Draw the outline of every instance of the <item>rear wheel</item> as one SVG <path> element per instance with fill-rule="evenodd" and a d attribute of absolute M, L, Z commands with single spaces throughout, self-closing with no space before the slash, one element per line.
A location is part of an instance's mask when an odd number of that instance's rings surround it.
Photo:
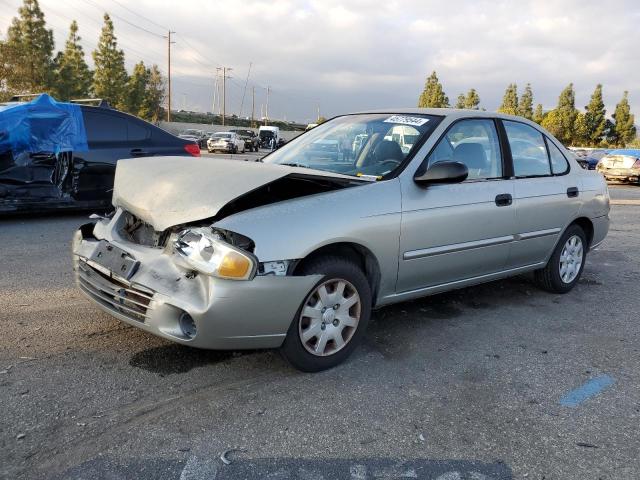
<path fill-rule="evenodd" d="M 284 357 L 297 369 L 307 372 L 315 372 L 334 367 L 346 359 L 356 347 L 364 335 L 371 313 L 371 290 L 366 277 L 360 268 L 353 262 L 343 258 L 330 256 L 313 260 L 302 268 L 302 275 L 322 274 L 323 278 L 313 287 L 304 300 L 291 324 L 281 350 Z"/>
<path fill-rule="evenodd" d="M 586 236 L 583 229 L 577 225 L 571 225 L 564 233 L 557 245 L 547 265 L 542 269 L 535 271 L 535 277 L 537 282 L 541 288 L 553 293 L 568 293 L 578 282 L 585 264 L 588 245 Z"/>

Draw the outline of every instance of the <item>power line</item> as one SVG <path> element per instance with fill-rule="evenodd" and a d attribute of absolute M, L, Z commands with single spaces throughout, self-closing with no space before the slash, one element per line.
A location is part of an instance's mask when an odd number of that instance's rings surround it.
<path fill-rule="evenodd" d="M 112 12 L 111 11 L 111 16 L 120 20 L 128 24 L 133 27 L 156 37 L 163 38 L 165 37 L 162 35 L 135 24 L 124 18 Z M 89 4 L 100 10 L 103 10 L 103 7 L 95 3 L 91 0 L 84 0 L 84 2 Z"/>
<path fill-rule="evenodd" d="M 134 15 L 145 20 L 150 23 L 160 28 L 165 31 L 167 31 L 170 29 L 168 27 L 161 25 L 145 16 L 142 15 L 138 13 L 116 0 L 110 0 L 113 2 Z"/>

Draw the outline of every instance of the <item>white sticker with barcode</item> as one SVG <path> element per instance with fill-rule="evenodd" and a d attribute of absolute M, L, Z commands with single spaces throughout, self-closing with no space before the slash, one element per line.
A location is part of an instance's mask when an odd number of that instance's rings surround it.
<path fill-rule="evenodd" d="M 400 115 L 394 115 L 383 121 L 386 123 L 393 123 L 409 125 L 416 126 L 422 126 L 430 120 L 427 118 L 410 116 Z"/>

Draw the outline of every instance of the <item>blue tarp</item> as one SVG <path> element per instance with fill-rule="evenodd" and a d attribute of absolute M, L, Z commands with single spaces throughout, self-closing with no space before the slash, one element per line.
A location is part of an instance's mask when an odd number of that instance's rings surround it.
<path fill-rule="evenodd" d="M 48 95 L 44 94 L 27 103 L 9 103 L 0 105 L 0 152 L 12 151 L 14 156 L 23 152 L 52 152 L 56 154 L 65 151 L 88 151 L 86 132 L 81 107 L 76 104 L 57 102 Z"/>
<path fill-rule="evenodd" d="M 608 152 L 608 155 L 624 155 L 631 156 L 640 157 L 640 149 L 617 149 Z"/>

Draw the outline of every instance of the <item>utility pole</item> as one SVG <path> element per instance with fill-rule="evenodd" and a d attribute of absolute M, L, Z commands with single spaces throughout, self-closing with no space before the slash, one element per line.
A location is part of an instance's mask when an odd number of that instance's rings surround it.
<path fill-rule="evenodd" d="M 270 86 L 268 86 L 267 89 L 266 103 L 265 112 L 265 120 L 264 124 L 266 127 L 269 117 L 268 109 L 269 107 L 269 102 L 270 90 Z"/>
<path fill-rule="evenodd" d="M 168 99 L 167 118 L 167 122 L 171 122 L 171 44 L 176 42 L 171 42 L 171 34 L 176 32 L 169 30 L 167 37 L 167 54 L 168 66 L 167 71 L 168 75 Z"/>
<path fill-rule="evenodd" d="M 250 74 L 252 66 L 252 62 L 250 62 L 248 71 L 247 76 L 245 82 L 242 98 L 239 114 L 239 117 L 242 117 L 242 114 L 244 103 L 248 81 Z"/>
<path fill-rule="evenodd" d="M 320 119 L 320 106 L 318 102 L 317 107 L 317 114 L 316 121 Z"/>
<path fill-rule="evenodd" d="M 222 79 L 223 92 L 222 105 L 222 126 L 225 126 L 226 108 L 226 84 L 227 72 L 231 72 L 232 68 L 226 67 L 222 67 L 223 74 Z"/>
<path fill-rule="evenodd" d="M 215 115 L 216 111 L 216 100 L 218 89 L 218 74 L 216 73 L 214 80 L 214 88 L 213 97 L 212 110 L 212 114 Z"/>
<path fill-rule="evenodd" d="M 254 118 L 255 112 L 255 86 L 253 86 L 252 89 L 252 104 L 251 123 L 251 128 L 255 128 Z"/>

